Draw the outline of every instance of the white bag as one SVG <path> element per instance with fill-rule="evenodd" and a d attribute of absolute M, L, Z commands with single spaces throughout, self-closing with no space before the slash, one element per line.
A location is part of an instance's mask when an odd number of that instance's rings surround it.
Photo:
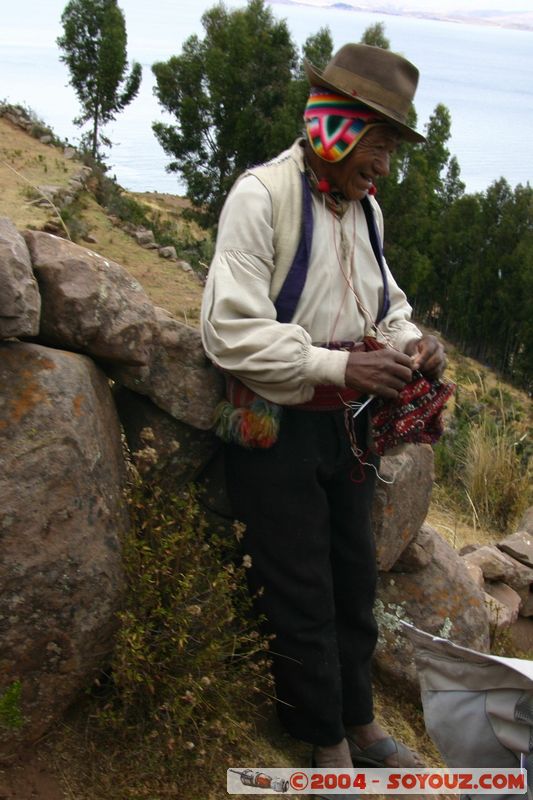
<path fill-rule="evenodd" d="M 533 661 L 500 657 L 471 650 L 425 633 L 403 622 L 403 629 L 415 648 L 415 659 L 419 676 L 426 729 L 441 754 L 446 766 L 454 768 L 518 768 L 522 766 L 528 770 L 528 795 L 486 795 L 487 800 L 494 800 L 513 797 L 533 798 Z M 474 795 L 477 800 L 484 796 Z"/>

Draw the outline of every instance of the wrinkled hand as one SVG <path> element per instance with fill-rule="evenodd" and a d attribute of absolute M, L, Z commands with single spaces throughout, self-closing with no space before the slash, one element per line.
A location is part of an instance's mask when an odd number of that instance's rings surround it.
<path fill-rule="evenodd" d="M 412 379 L 412 358 L 405 354 L 393 349 L 386 348 L 372 351 L 350 353 L 346 369 L 345 378 L 346 386 L 359 391 L 364 394 L 375 395 L 394 400 L 398 398 L 400 392 Z"/>
<path fill-rule="evenodd" d="M 424 375 L 429 378 L 435 379 L 441 377 L 446 366 L 446 361 L 444 348 L 440 341 L 433 335 L 425 335 L 420 339 L 409 342 L 406 348 L 406 354 L 412 357 L 411 365 L 413 369 L 417 369 Z"/>

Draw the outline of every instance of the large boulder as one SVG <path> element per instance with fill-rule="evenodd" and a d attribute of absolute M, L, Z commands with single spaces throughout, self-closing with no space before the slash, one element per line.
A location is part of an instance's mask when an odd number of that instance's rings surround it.
<path fill-rule="evenodd" d="M 517 652 L 517 656 L 526 659 L 533 660 L 533 622 L 528 619 L 519 618 L 515 623 L 511 625 L 508 631 L 512 643 Z"/>
<path fill-rule="evenodd" d="M 174 418 L 154 404 L 146 397 L 137 394 L 121 386 L 115 393 L 115 401 L 129 447 L 139 471 L 145 478 L 153 478 L 170 490 L 177 490 L 184 484 L 195 479 L 220 445 L 219 440 L 209 431 L 198 430 Z"/>
<path fill-rule="evenodd" d="M 432 534 L 434 553 L 431 562 L 418 571 L 401 573 L 380 573 L 375 611 L 380 631 L 375 659 L 376 667 L 383 678 L 403 687 L 410 696 L 417 697 L 419 690 L 412 645 L 402 632 L 400 620 L 411 623 L 420 629 L 477 650 L 487 651 L 489 647 L 489 624 L 483 592 L 471 579 L 462 559 L 448 543 L 433 530 Z M 429 535 L 429 526 L 425 526 L 425 538 Z"/>
<path fill-rule="evenodd" d="M 520 611 L 520 615 L 524 617 L 533 617 L 533 592 L 529 588 L 528 592 L 523 594 L 522 601 L 522 605 Z"/>
<path fill-rule="evenodd" d="M 391 569 L 392 572 L 416 572 L 425 567 L 429 564 L 434 556 L 435 546 L 434 529 L 425 522 Z"/>
<path fill-rule="evenodd" d="M 493 545 L 485 545 L 465 554 L 462 558 L 480 567 L 486 580 L 495 581 L 502 581 L 516 590 L 530 585 L 533 581 L 533 569 L 525 565 Z"/>
<path fill-rule="evenodd" d="M 17 732 L 1 732 L 0 756 L 13 751 L 18 745 L 36 740 L 57 720 L 82 689 L 88 686 L 99 669 L 106 665 L 115 628 L 115 615 L 123 589 L 120 540 L 128 525 L 123 496 L 125 476 L 120 427 L 106 377 L 88 357 L 27 343 L 0 342 L 0 577 L 0 626 L 2 645 L 0 656 L 0 695 L 20 684 L 23 727 Z"/>
<path fill-rule="evenodd" d="M 0 339 L 35 336 L 38 332 L 41 302 L 37 283 L 33 273 L 29 253 L 23 238 L 11 221 L 6 218 L 0 218 Z"/>
<path fill-rule="evenodd" d="M 506 584 L 500 581 L 485 583 L 486 602 L 488 606 L 488 611 L 491 622 L 495 628 L 505 627 L 518 619 L 521 602 L 521 597 L 516 591 Z M 499 617 L 498 613 L 503 605 L 505 613 Z M 495 599 L 497 602 L 496 611 L 493 610 L 493 605 Z"/>
<path fill-rule="evenodd" d="M 131 365 L 143 365 L 149 363 L 155 319 L 154 307 L 139 283 L 124 268 L 94 252 L 48 233 L 26 230 L 25 236 L 31 255 L 42 298 L 40 340 L 47 344 L 85 353 L 107 362 Z"/>
<path fill-rule="evenodd" d="M 405 549 L 418 533 L 428 512 L 434 475 L 433 449 L 428 445 L 407 445 L 399 454 L 386 456 L 381 459 L 380 474 L 383 480 L 377 482 L 373 511 L 373 524 L 376 541 L 377 558 L 379 570 L 389 571 Z"/>
<path fill-rule="evenodd" d="M 533 570 L 533 534 L 525 530 L 519 530 L 500 542 L 497 546 L 500 550 Z"/>
<path fill-rule="evenodd" d="M 130 368 L 112 369 L 109 374 L 119 383 L 136 392 L 148 396 L 155 404 L 175 418 L 196 428 L 207 430 L 212 427 L 215 409 L 222 396 L 223 381 L 221 375 L 211 364 L 206 357 L 198 331 L 176 320 L 164 309 L 156 308 L 157 327 L 150 359 L 148 366 L 140 369 Z"/>

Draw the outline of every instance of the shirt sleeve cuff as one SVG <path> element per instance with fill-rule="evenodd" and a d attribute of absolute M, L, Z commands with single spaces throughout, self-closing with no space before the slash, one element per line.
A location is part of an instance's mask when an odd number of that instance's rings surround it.
<path fill-rule="evenodd" d="M 417 341 L 422 338 L 422 334 L 417 327 L 411 324 L 410 328 L 400 331 L 394 338 L 394 346 L 401 352 L 406 352 L 407 345 L 412 341 Z"/>
<path fill-rule="evenodd" d="M 341 387 L 345 387 L 345 376 L 349 353 L 348 351 L 334 350 L 330 350 L 321 347 L 309 346 L 304 355 L 304 362 L 303 367 L 305 380 L 313 385 L 326 385 L 330 384 Z"/>

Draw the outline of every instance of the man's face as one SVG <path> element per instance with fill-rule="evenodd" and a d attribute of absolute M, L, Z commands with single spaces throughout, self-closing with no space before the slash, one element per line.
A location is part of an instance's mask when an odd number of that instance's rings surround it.
<path fill-rule="evenodd" d="M 337 190 L 348 200 L 360 200 L 367 194 L 375 179 L 389 175 L 390 165 L 390 157 L 396 150 L 400 141 L 400 136 L 392 126 L 381 124 L 373 128 L 366 134 L 345 159 L 329 165 L 328 176 L 333 189 Z"/>

